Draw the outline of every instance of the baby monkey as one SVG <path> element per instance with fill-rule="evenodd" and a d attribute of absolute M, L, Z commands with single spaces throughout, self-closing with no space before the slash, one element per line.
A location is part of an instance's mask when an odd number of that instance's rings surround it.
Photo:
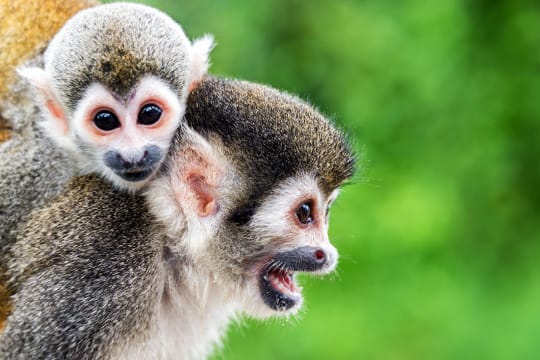
<path fill-rule="evenodd" d="M 209 35 L 190 43 L 180 26 L 169 17 L 157 10 L 143 5 L 126 3 L 117 3 L 98 6 L 83 10 L 71 18 L 52 40 L 44 54 L 44 68 L 26 67 L 18 70 L 19 74 L 28 80 L 35 89 L 45 120 L 42 125 L 48 135 L 62 148 L 75 157 L 82 173 L 97 173 L 109 180 L 120 189 L 134 191 L 140 189 L 157 170 L 168 150 L 170 142 L 183 117 L 187 95 L 206 73 L 209 65 L 208 56 L 213 46 L 213 39 Z"/>

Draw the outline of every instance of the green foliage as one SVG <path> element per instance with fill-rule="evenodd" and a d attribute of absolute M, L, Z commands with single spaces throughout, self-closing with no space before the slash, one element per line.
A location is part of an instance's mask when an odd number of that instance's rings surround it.
<path fill-rule="evenodd" d="M 231 330 L 227 342 L 216 358 L 257 359 L 539 359 L 540 355 L 540 269 L 537 264 L 540 253 L 540 98 L 540 7 L 537 2 L 521 0 L 445 0 L 441 1 L 337 0 L 243 0 L 157 1 L 146 2 L 167 12 L 180 22 L 191 37 L 213 32 L 218 44 L 213 54 L 213 73 L 266 83 L 308 99 L 350 132 L 363 161 L 355 184 L 346 187 L 333 210 L 331 235 L 342 256 L 337 275 L 325 280 L 303 278 L 306 309 L 297 319 L 275 320 L 269 324 L 247 321 Z"/>

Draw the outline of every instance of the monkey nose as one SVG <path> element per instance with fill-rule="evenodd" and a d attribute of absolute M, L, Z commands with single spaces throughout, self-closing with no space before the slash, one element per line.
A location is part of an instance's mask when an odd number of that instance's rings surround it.
<path fill-rule="evenodd" d="M 333 266 L 334 261 L 328 251 L 321 247 L 304 246 L 279 254 L 274 258 L 280 261 L 294 271 L 305 271 L 309 272 L 314 271 L 324 271 L 329 266 Z"/>
<path fill-rule="evenodd" d="M 133 172 L 148 171 L 156 167 L 160 162 L 163 156 L 162 151 L 155 145 L 145 146 L 145 148 L 135 156 L 131 155 L 125 156 L 121 153 L 116 151 L 108 151 L 104 156 L 104 161 L 106 165 L 115 171 L 122 172 Z"/>
<path fill-rule="evenodd" d="M 327 264 L 329 257 L 326 251 L 322 248 L 304 247 L 299 252 L 299 258 L 305 261 L 308 268 L 313 271 L 319 270 L 324 268 Z"/>
<path fill-rule="evenodd" d="M 337 261 L 337 252 L 332 248 L 327 249 L 321 248 L 315 248 L 312 252 L 312 260 L 315 265 L 316 271 L 323 273 L 327 273 L 333 271 L 336 265 Z"/>
<path fill-rule="evenodd" d="M 338 258 L 338 254 L 336 250 L 333 246 L 329 245 L 329 246 L 318 247 L 313 250 L 313 255 L 314 262 L 320 265 L 319 269 L 320 273 L 327 273 L 332 271 L 336 267 Z"/>
<path fill-rule="evenodd" d="M 125 159 L 121 154 L 117 153 L 116 156 L 116 161 L 120 168 L 125 169 L 129 169 L 131 166 L 132 168 L 133 163 Z"/>
<path fill-rule="evenodd" d="M 149 154 L 147 150 L 145 150 L 142 156 L 139 160 L 134 162 L 134 165 L 138 167 L 142 167 L 146 166 L 149 158 Z"/>
<path fill-rule="evenodd" d="M 150 145 L 145 147 L 142 156 L 138 160 L 134 160 L 132 165 L 141 168 L 145 168 L 153 166 L 158 163 L 162 158 L 162 151 L 155 145 Z"/>
<path fill-rule="evenodd" d="M 326 260 L 326 256 L 327 258 L 325 251 L 321 249 L 316 249 L 318 250 L 315 250 L 313 255 L 314 255 L 316 262 L 320 263 L 324 263 Z"/>
<path fill-rule="evenodd" d="M 122 156 L 121 154 L 117 153 L 116 156 L 116 163 L 118 164 L 118 168 L 124 170 L 129 170 L 135 167 L 138 167 L 142 165 L 143 161 L 143 159 L 134 161 L 133 160 L 129 160 Z"/>

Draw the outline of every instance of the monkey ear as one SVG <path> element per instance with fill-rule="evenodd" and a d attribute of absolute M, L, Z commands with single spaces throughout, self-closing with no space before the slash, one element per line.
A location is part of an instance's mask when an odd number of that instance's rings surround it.
<path fill-rule="evenodd" d="M 190 79 L 190 83 L 188 87 L 188 92 L 192 91 L 207 73 L 208 69 L 210 65 L 209 60 L 209 55 L 212 50 L 215 46 L 214 40 L 212 35 L 207 34 L 200 38 L 194 40 L 191 46 L 191 58 Z"/>
<path fill-rule="evenodd" d="M 225 162 L 222 156 L 220 156 L 215 146 L 191 129 L 185 127 L 183 132 L 184 144 L 176 153 L 175 159 L 173 161 L 175 167 L 171 170 L 173 178 L 179 179 L 177 185 L 173 186 L 175 189 L 175 196 L 179 204 L 184 204 L 190 209 L 189 212 L 199 219 L 212 219 L 218 212 L 220 208 L 220 193 L 225 172 Z"/>
<path fill-rule="evenodd" d="M 63 108 L 55 93 L 49 77 L 46 71 L 37 67 L 25 67 L 16 69 L 18 74 L 29 82 L 35 91 L 46 119 L 47 120 L 45 128 L 51 137 L 56 140 L 62 140 L 58 142 L 64 142 L 68 131 L 68 126 L 66 116 Z"/>
<path fill-rule="evenodd" d="M 166 174 L 149 183 L 146 195 L 152 214 L 162 223 L 166 226 L 171 234 L 178 234 L 186 230 L 196 229 L 192 236 L 186 236 L 186 244 L 190 251 L 197 252 L 205 246 L 215 230 L 223 211 L 227 207 L 228 195 L 227 189 L 231 188 L 231 184 L 238 185 L 237 177 L 233 176 L 234 172 L 233 166 L 227 161 L 221 150 L 221 146 L 216 142 L 206 139 L 187 126 L 183 125 L 180 143 L 173 145 L 170 158 L 166 166 L 167 170 Z"/>
<path fill-rule="evenodd" d="M 186 179 L 189 188 L 194 195 L 194 197 L 196 204 L 195 208 L 198 216 L 204 218 L 212 216 L 216 214 L 218 210 L 217 189 L 215 184 L 214 184 L 200 171 L 204 167 L 198 167 L 191 173 L 190 173 Z M 209 170 L 207 168 L 203 170 Z"/>
<path fill-rule="evenodd" d="M 189 137 L 189 145 L 182 151 L 183 163 L 183 178 L 190 192 L 193 196 L 191 197 L 194 202 L 193 206 L 199 218 L 210 218 L 217 214 L 219 209 L 218 198 L 219 187 L 224 173 L 223 162 L 217 154 L 213 146 L 206 140 L 194 132 L 185 134 Z"/>

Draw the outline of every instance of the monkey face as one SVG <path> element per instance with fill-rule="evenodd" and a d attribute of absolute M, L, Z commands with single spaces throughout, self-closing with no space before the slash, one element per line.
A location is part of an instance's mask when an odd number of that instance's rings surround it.
<path fill-rule="evenodd" d="M 224 297 L 237 299 L 242 311 L 252 316 L 263 317 L 295 313 L 301 306 L 303 300 L 301 290 L 295 279 L 295 273 L 303 272 L 321 275 L 332 272 L 337 263 L 338 253 L 328 240 L 328 209 L 338 192 L 335 188 L 329 193 L 314 173 L 305 173 L 283 180 L 257 197 L 245 176 L 226 158 L 224 144 L 215 139 L 210 142 L 186 128 L 181 137 L 186 145 L 178 149 L 175 156 L 167 166 L 169 174 L 153 181 L 147 193 L 147 199 L 154 215 L 163 223 L 168 225 L 167 233 L 176 234 L 174 243 L 169 246 L 173 252 L 187 255 L 201 272 L 209 272 Z M 246 201 L 255 198 L 254 204 Z"/>
<path fill-rule="evenodd" d="M 239 297 L 243 299 L 244 311 L 253 316 L 260 317 L 294 313 L 300 308 L 302 301 L 301 287 L 296 283 L 295 274 L 301 272 L 323 275 L 333 271 L 337 263 L 338 253 L 330 243 L 328 237 L 328 208 L 337 195 L 337 189 L 329 195 L 322 191 L 314 175 L 304 174 L 286 180 L 277 185 L 254 209 L 238 208 L 232 211 L 224 224 L 228 229 L 211 244 L 211 259 L 220 259 L 219 271 L 231 284 L 231 288 L 241 288 Z"/>
<path fill-rule="evenodd" d="M 36 93 L 39 104 L 45 119 L 42 125 L 49 137 L 77 158 L 77 162 L 83 173 L 97 173 L 108 179 L 118 188 L 134 191 L 144 186 L 160 166 L 168 150 L 170 142 L 183 116 L 187 95 L 205 75 L 209 65 L 208 57 L 214 43 L 210 35 L 190 43 L 180 25 L 160 11 L 138 4 L 118 3 L 98 6 L 83 10 L 71 18 L 50 42 L 43 56 L 44 67 L 23 67 L 18 70 L 19 74 L 30 82 Z"/>
<path fill-rule="evenodd" d="M 185 106 L 183 101 L 162 81 L 155 77 L 149 76 L 140 81 L 135 88 L 124 97 L 119 96 L 97 83 L 89 87 L 71 121 L 72 135 L 83 156 L 88 159 L 94 159 L 85 163 L 87 172 L 97 172 L 105 175 L 112 182 L 126 188 L 135 190 L 143 185 L 149 177 L 155 173 L 161 164 L 167 151 L 172 137 L 182 118 Z"/>

